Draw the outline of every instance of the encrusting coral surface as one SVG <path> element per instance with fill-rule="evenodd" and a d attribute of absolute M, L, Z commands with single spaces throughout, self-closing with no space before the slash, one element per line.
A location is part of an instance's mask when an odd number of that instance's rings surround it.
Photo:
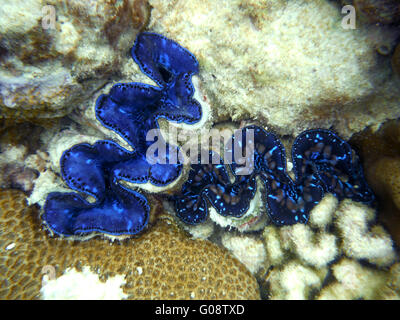
<path fill-rule="evenodd" d="M 61 117 L 67 115 L 74 107 L 85 102 L 93 93 L 104 85 L 111 78 L 121 74 L 120 68 L 125 57 L 123 53 L 133 40 L 138 30 L 144 27 L 149 16 L 149 8 L 145 0 L 98 0 L 94 1 L 64 0 L 54 0 L 48 1 L 38 0 L 14 1 L 4 0 L 0 9 L 0 63 L 2 67 L 0 71 L 0 118 L 11 118 L 18 121 L 45 118 Z"/>
<path fill-rule="evenodd" d="M 79 279 L 87 279 L 88 283 L 99 282 L 113 287 L 116 292 L 115 283 L 120 283 L 122 292 L 111 298 L 146 299 L 259 299 L 259 288 L 256 280 L 244 266 L 226 250 L 206 240 L 191 240 L 168 219 L 159 221 L 148 233 L 137 239 L 112 243 L 108 240 L 97 238 L 86 241 L 69 241 L 49 237 L 41 226 L 37 209 L 26 206 L 26 196 L 19 190 L 1 190 L 0 195 L 0 245 L 1 249 L 0 266 L 0 298 L 5 299 L 74 298 L 98 298 L 95 292 L 88 292 L 72 297 L 65 290 L 70 287 L 64 277 L 72 274 L 71 279 L 76 277 L 76 272 L 80 273 Z M 54 283 L 60 276 L 62 285 Z M 95 274 L 98 282 L 92 280 Z"/>
<path fill-rule="evenodd" d="M 387 119 L 394 119 L 400 116 L 398 83 L 392 79 L 390 62 L 382 63 L 376 51 L 376 39 L 387 39 L 384 30 L 378 29 L 372 39 L 369 27 L 357 21 L 356 29 L 343 29 L 341 7 L 335 2 L 323 0 L 308 1 L 258 0 L 245 1 L 179 0 L 170 1 L 150 0 L 152 11 L 148 28 L 176 40 L 196 55 L 200 63 L 203 86 L 209 98 L 216 121 L 231 119 L 239 121 L 243 119 L 256 119 L 275 129 L 281 134 L 297 134 L 306 129 L 318 127 L 327 128 L 333 125 L 342 137 L 346 138 L 370 125 L 378 124 Z"/>

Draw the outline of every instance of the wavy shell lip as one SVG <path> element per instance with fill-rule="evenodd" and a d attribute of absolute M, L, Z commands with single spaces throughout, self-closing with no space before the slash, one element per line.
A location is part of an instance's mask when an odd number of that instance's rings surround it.
<path fill-rule="evenodd" d="M 141 231 L 147 223 L 149 204 L 145 197 L 118 184 L 119 180 L 141 184 L 150 183 L 160 187 L 173 183 L 181 174 L 183 164 L 149 164 L 143 154 L 149 145 L 145 138 L 148 131 L 159 128 L 157 120 L 161 118 L 177 123 L 196 124 L 204 117 L 199 102 L 193 98 L 194 90 L 192 75 L 198 73 L 198 62 L 190 52 L 175 42 L 158 34 L 146 32 L 139 34 L 131 50 L 132 57 L 144 73 L 157 83 L 158 87 L 137 83 L 117 84 L 112 87 L 109 94 L 100 95 L 96 103 L 96 117 L 104 126 L 120 135 L 135 151 L 130 152 L 109 141 L 96 143 L 92 146 L 85 144 L 77 145 L 64 152 L 61 161 L 62 174 L 69 187 L 96 199 L 95 203 L 89 203 L 78 194 L 50 194 L 46 202 L 44 218 L 52 222 L 48 224 L 55 233 L 72 234 L 96 231 L 119 235 L 124 233 L 135 234 Z M 286 160 L 284 147 L 276 136 L 259 127 L 253 125 L 241 129 L 245 136 L 250 129 L 255 131 L 254 141 L 255 147 L 253 172 L 245 176 L 235 176 L 237 165 L 234 161 L 229 167 L 234 175 L 234 183 L 230 180 L 224 164 L 208 166 L 201 176 L 197 175 L 205 168 L 200 163 L 194 166 L 189 174 L 189 179 L 182 187 L 182 193 L 175 198 L 177 215 L 187 223 L 196 224 L 204 221 L 208 215 L 208 202 L 222 216 L 240 218 L 246 214 L 257 191 L 256 176 L 262 180 L 266 191 L 264 200 L 270 218 L 275 224 L 283 225 L 307 222 L 310 210 L 322 199 L 324 192 L 330 192 L 340 199 L 347 197 L 360 202 L 372 203 L 374 196 L 365 181 L 360 163 L 352 155 L 351 147 L 330 130 L 316 129 L 305 131 L 296 138 L 292 150 L 295 180 L 291 179 L 286 171 Z M 109 220 L 113 211 L 126 216 L 126 221 L 117 223 L 119 217 Z M 137 217 L 129 217 L 126 211 L 128 207 L 137 211 Z M 79 218 L 89 215 L 89 220 Z M 243 145 L 245 140 L 235 142 Z M 139 203 L 130 203 L 133 198 Z M 99 205 L 103 211 L 96 209 Z"/>
<path fill-rule="evenodd" d="M 145 185 L 150 185 L 161 188 L 174 184 L 181 174 L 183 167 L 181 163 L 169 163 L 170 152 L 166 155 L 168 159 L 167 163 L 149 163 L 146 157 L 146 151 L 150 144 L 145 139 L 149 130 L 159 128 L 157 119 L 164 118 L 171 121 L 190 125 L 200 121 L 202 117 L 201 105 L 193 98 L 194 90 L 191 77 L 198 72 L 198 61 L 189 51 L 173 41 L 155 33 L 139 33 L 131 51 L 132 57 L 143 72 L 157 83 L 159 87 L 138 83 L 118 83 L 111 88 L 109 94 L 103 94 L 98 97 L 95 107 L 96 118 L 105 127 L 113 131 L 120 136 L 132 147 L 133 151 L 128 151 L 112 141 L 97 141 L 94 145 L 86 144 L 78 144 L 63 152 L 60 162 L 62 176 L 68 187 L 80 193 L 50 193 L 47 197 L 42 218 L 51 231 L 58 235 L 71 236 L 85 236 L 92 233 L 103 233 L 114 236 L 137 234 L 145 228 L 149 220 L 150 204 L 145 196 L 127 187 Z M 88 202 L 89 197 L 94 197 L 95 201 Z"/>
<path fill-rule="evenodd" d="M 208 205 L 212 204 L 213 220 L 218 220 L 216 214 L 233 219 L 246 216 L 251 202 L 256 194 L 255 177 L 259 177 L 265 186 L 264 201 L 268 214 L 272 222 L 278 225 L 290 225 L 298 223 L 307 223 L 310 211 L 320 202 L 325 193 L 331 193 L 340 200 L 347 198 L 368 204 L 373 203 L 375 199 L 374 195 L 365 181 L 361 165 L 348 143 L 329 130 L 321 129 L 308 130 L 300 134 L 293 143 L 292 151 L 293 171 L 295 175 L 294 181 L 286 172 L 286 163 L 285 150 L 282 144 L 276 136 L 255 125 L 252 125 L 241 129 L 242 133 L 238 139 L 236 135 L 232 135 L 232 154 L 237 146 L 246 148 L 248 130 L 254 130 L 254 144 L 253 153 L 254 161 L 252 173 L 247 175 L 236 176 L 236 169 L 240 168 L 234 161 L 229 167 L 236 180 L 232 183 L 220 172 L 226 172 L 227 166 L 223 164 L 213 165 L 203 165 L 199 163 L 192 166 L 192 170 L 188 180 L 183 187 L 180 195 L 175 198 L 175 205 L 178 217 L 190 224 L 196 224 L 205 220 L 208 215 Z"/>

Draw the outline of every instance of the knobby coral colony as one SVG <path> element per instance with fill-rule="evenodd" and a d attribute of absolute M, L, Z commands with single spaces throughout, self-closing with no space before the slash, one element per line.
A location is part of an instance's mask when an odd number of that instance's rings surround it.
<path fill-rule="evenodd" d="M 62 177 L 71 189 L 95 198 L 95 202 L 89 202 L 78 193 L 49 193 L 45 204 L 43 218 L 51 230 L 58 234 L 69 236 L 96 231 L 114 235 L 137 234 L 147 225 L 150 208 L 148 201 L 143 195 L 119 184 L 119 179 L 134 183 L 149 183 L 159 186 L 165 186 L 178 178 L 182 170 L 182 164 L 150 164 L 146 159 L 145 155 L 150 143 L 145 140 L 147 132 L 158 127 L 157 118 L 163 117 L 171 121 L 193 124 L 202 118 L 201 106 L 193 97 L 194 92 L 191 77 L 198 72 L 198 62 L 191 53 L 176 43 L 160 35 L 151 33 L 140 33 L 130 53 L 143 72 L 157 83 L 158 87 L 139 83 L 115 84 L 108 94 L 101 95 L 96 102 L 96 117 L 106 127 L 121 135 L 133 148 L 131 152 L 108 140 L 98 141 L 94 145 L 78 144 L 65 151 L 60 160 Z M 254 129 L 254 164 L 249 175 L 240 175 L 240 166 L 235 162 L 226 166 L 222 161 L 218 164 L 198 164 L 192 164 L 188 180 L 183 184 L 181 192 L 173 197 L 178 217 L 188 224 L 196 224 L 204 221 L 208 214 L 208 201 L 220 215 L 239 218 L 245 214 L 256 192 L 256 176 L 260 177 L 266 188 L 265 202 L 269 215 L 274 223 L 281 225 L 307 222 L 309 212 L 323 197 L 324 192 L 330 192 L 340 199 L 347 198 L 367 203 L 373 202 L 374 196 L 364 180 L 361 166 L 349 145 L 335 134 L 327 130 L 309 130 L 299 135 L 295 141 L 292 150 L 295 178 L 294 182 L 286 172 L 285 149 L 275 135 L 255 126 L 243 128 L 240 142 L 234 135 L 230 152 L 234 152 L 235 146 L 246 147 L 246 135 L 249 129 Z M 179 149 L 174 146 L 169 146 L 166 158 L 170 157 L 171 151 Z M 228 166 L 234 178 L 233 182 L 229 179 Z M 211 152 L 210 158 L 219 156 Z"/>

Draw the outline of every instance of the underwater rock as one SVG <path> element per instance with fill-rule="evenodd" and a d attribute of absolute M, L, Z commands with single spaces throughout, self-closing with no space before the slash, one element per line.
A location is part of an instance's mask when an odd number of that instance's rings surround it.
<path fill-rule="evenodd" d="M 24 193 L 14 190 L 1 190 L 0 195 L 0 244 L 1 248 L 0 255 L 0 298 L 5 299 L 35 299 L 46 298 L 46 283 L 70 273 L 66 270 L 76 269 L 84 277 L 87 269 L 96 274 L 102 283 L 117 276 L 124 276 L 125 283 L 121 286 L 122 292 L 111 298 L 121 298 L 121 294 L 130 299 L 260 299 L 257 281 L 243 265 L 226 250 L 206 240 L 192 240 L 167 217 L 161 218 L 151 230 L 138 239 L 131 239 L 115 243 L 98 238 L 87 241 L 70 241 L 50 237 L 42 228 L 38 212 L 34 207 L 27 207 Z M 52 298 L 67 298 L 64 286 L 59 291 L 49 290 Z M 80 290 L 91 288 L 84 288 L 79 285 Z M 55 288 L 50 285 L 47 289 Z"/>
<path fill-rule="evenodd" d="M 201 67 L 202 85 L 209 98 L 215 121 L 251 119 L 273 127 L 280 134 L 296 135 L 306 129 L 318 127 L 325 128 L 333 126 L 342 137 L 346 138 L 370 125 L 398 117 L 400 92 L 389 77 L 391 72 L 389 64 L 380 62 L 366 27 L 357 25 L 356 30 L 344 30 L 341 25 L 342 16 L 336 4 L 326 0 L 308 1 L 297 0 L 291 1 L 246 1 L 238 0 L 220 3 L 200 0 L 190 1 L 179 0 L 171 2 L 151 0 L 152 12 L 148 28 L 177 40 L 197 56 Z"/>
<path fill-rule="evenodd" d="M 18 3 L 4 0 L 0 9 L 0 14 L 3 18 L 0 23 L 0 63 L 2 67 L 0 73 L 0 117 L 7 118 L 30 119 L 60 117 L 69 113 L 75 106 L 85 102 L 92 93 L 106 83 L 109 78 L 120 74 L 121 63 L 126 57 L 125 52 L 135 38 L 137 31 L 145 25 L 149 14 L 148 1 L 138 0 L 110 1 L 106 0 L 94 1 L 30 0 Z"/>
<path fill-rule="evenodd" d="M 380 219 L 390 231 L 397 244 L 400 244 L 400 187 L 399 183 L 400 175 L 400 155 L 396 157 L 383 157 L 372 164 L 367 171 L 367 177 L 370 182 L 371 180 L 371 187 L 375 190 L 380 201 Z"/>
<path fill-rule="evenodd" d="M 31 192 L 34 187 L 34 182 L 38 175 L 34 169 L 28 168 L 23 165 L 14 164 L 6 165 L 0 165 L 0 170 L 3 174 L 0 177 L 0 188 L 10 188 L 17 189 L 21 190 L 25 192 Z"/>
<path fill-rule="evenodd" d="M 369 184 L 376 194 L 379 201 L 379 219 L 389 230 L 397 244 L 400 245 L 400 194 L 399 188 L 400 166 L 400 128 L 399 121 L 392 120 L 382 125 L 379 129 L 369 128 L 358 134 L 353 137 L 350 142 L 359 152 L 363 160 L 363 164 L 366 169 L 365 176 Z"/>
<path fill-rule="evenodd" d="M 361 26 L 367 35 L 367 37 L 371 44 L 381 56 L 391 56 L 395 48 L 398 43 L 398 39 L 400 35 L 400 31 L 398 27 L 393 25 L 371 24 L 361 24 Z"/>
<path fill-rule="evenodd" d="M 369 177 L 372 182 L 374 189 L 379 190 L 378 193 L 384 196 L 386 195 L 389 196 L 395 205 L 398 211 L 400 211 L 400 156 L 398 157 L 383 157 L 378 160 L 374 163 L 373 169 L 368 169 Z"/>
<path fill-rule="evenodd" d="M 400 1 L 396 0 L 353 0 L 352 2 L 355 8 L 357 13 L 364 19 L 370 23 L 392 24 L 396 24 L 400 22 Z"/>
<path fill-rule="evenodd" d="M 396 48 L 392 57 L 392 65 L 393 69 L 396 73 L 396 74 L 400 76 L 400 43 Z"/>
<path fill-rule="evenodd" d="M 10 188 L 22 190 L 29 193 L 33 190 L 35 180 L 39 174 L 39 169 L 42 163 L 41 161 L 34 161 L 34 158 L 37 154 L 37 148 L 39 144 L 41 129 L 30 124 L 15 124 L 0 133 L 0 188 Z"/>

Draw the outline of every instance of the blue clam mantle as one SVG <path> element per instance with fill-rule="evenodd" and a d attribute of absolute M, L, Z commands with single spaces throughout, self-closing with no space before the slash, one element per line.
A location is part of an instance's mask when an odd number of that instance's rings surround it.
<path fill-rule="evenodd" d="M 146 161 L 145 153 L 150 143 L 145 141 L 148 130 L 158 128 L 157 118 L 163 117 L 171 121 L 191 124 L 200 120 L 202 115 L 200 104 L 192 98 L 194 90 L 191 80 L 192 75 L 198 73 L 198 62 L 191 53 L 176 43 L 160 35 L 149 33 L 140 33 L 137 38 L 131 52 L 133 58 L 138 64 L 143 72 L 159 85 L 153 86 L 140 83 L 123 83 L 114 85 L 108 94 L 101 95 L 97 100 L 95 110 L 97 119 L 106 127 L 121 135 L 135 151 L 131 152 L 110 141 L 106 140 L 97 142 L 93 145 L 85 144 L 78 144 L 64 152 L 60 161 L 62 177 L 70 188 L 81 193 L 50 193 L 45 202 L 43 218 L 51 230 L 58 234 L 69 236 L 96 231 L 114 235 L 139 233 L 147 224 L 150 210 L 149 202 L 142 194 L 128 189 L 119 184 L 119 179 L 134 183 L 150 183 L 157 186 L 165 186 L 178 178 L 182 169 L 182 164 L 163 164 L 159 163 L 151 164 Z M 87 201 L 81 194 L 94 197 L 93 203 Z M 175 146 L 169 146 L 169 150 L 176 150 Z"/>
<path fill-rule="evenodd" d="M 228 166 L 221 164 L 211 164 L 211 153 L 209 164 L 205 165 L 199 164 L 192 165 L 188 180 L 183 186 L 180 194 L 175 197 L 175 206 L 178 216 L 187 223 L 196 224 L 206 220 L 208 213 L 207 205 L 210 203 L 220 215 L 241 218 L 249 208 L 250 202 L 255 196 L 257 186 L 256 177 L 257 175 L 265 186 L 264 202 L 271 220 L 278 225 L 288 225 L 298 223 L 307 223 L 310 210 L 320 202 L 325 192 L 333 193 L 338 199 L 349 198 L 361 202 L 371 204 L 375 198 L 364 179 L 361 166 L 348 143 L 329 130 L 317 129 L 309 130 L 302 133 L 297 137 L 293 145 L 292 152 L 293 170 L 295 174 L 294 182 L 286 172 L 286 159 L 284 147 L 274 134 L 267 132 L 258 126 L 250 126 L 243 129 L 240 143 L 245 149 L 246 133 L 250 129 L 254 130 L 254 164 L 251 175 L 236 175 L 235 170 L 241 168 L 234 162 L 229 165 L 234 180 L 231 184 L 227 171 Z M 232 153 L 237 142 L 234 135 Z"/>
<path fill-rule="evenodd" d="M 145 228 L 149 220 L 150 204 L 144 195 L 120 185 L 119 180 L 135 183 L 150 183 L 156 186 L 165 186 L 177 179 L 182 172 L 182 164 L 162 163 L 151 164 L 145 159 L 146 151 L 151 143 L 145 140 L 149 130 L 158 128 L 157 120 L 161 117 L 174 122 L 190 124 L 198 122 L 202 116 L 201 105 L 193 98 L 194 90 L 191 79 L 198 71 L 198 62 L 192 54 L 178 44 L 160 35 L 151 33 L 140 33 L 130 53 L 143 72 L 158 84 L 154 86 L 141 83 L 122 83 L 114 85 L 109 92 L 98 97 L 95 108 L 96 117 L 103 125 L 120 135 L 134 150 L 129 151 L 110 140 L 97 141 L 94 145 L 78 144 L 65 151 L 60 160 L 62 177 L 70 188 L 78 192 L 48 194 L 44 208 L 43 220 L 54 233 L 68 236 L 85 234 L 95 231 L 115 235 L 136 234 Z M 254 169 L 250 175 L 234 175 L 235 169 L 239 169 L 238 164 L 193 164 L 188 179 L 183 185 L 180 194 L 174 196 L 177 215 L 185 222 L 191 224 L 202 223 L 207 217 L 210 203 L 220 215 L 240 218 L 248 209 L 257 189 L 256 176 L 260 178 L 266 187 L 265 202 L 269 215 L 274 223 L 281 225 L 307 222 L 310 210 L 322 199 L 324 192 L 330 192 L 340 199 L 347 198 L 367 203 L 373 202 L 374 197 L 364 180 L 361 166 L 348 144 L 329 130 L 309 130 L 299 135 L 295 141 L 292 150 L 295 179 L 291 179 L 286 172 L 285 150 L 275 135 L 255 126 L 242 129 L 244 134 L 241 143 L 245 145 L 245 135 L 248 129 L 254 129 Z M 232 183 L 229 178 L 228 170 L 232 171 L 235 179 Z M 86 201 L 88 196 L 94 197 L 94 202 Z M 169 146 L 169 150 L 176 150 L 176 146 Z M 211 158 L 217 155 L 210 153 Z"/>

